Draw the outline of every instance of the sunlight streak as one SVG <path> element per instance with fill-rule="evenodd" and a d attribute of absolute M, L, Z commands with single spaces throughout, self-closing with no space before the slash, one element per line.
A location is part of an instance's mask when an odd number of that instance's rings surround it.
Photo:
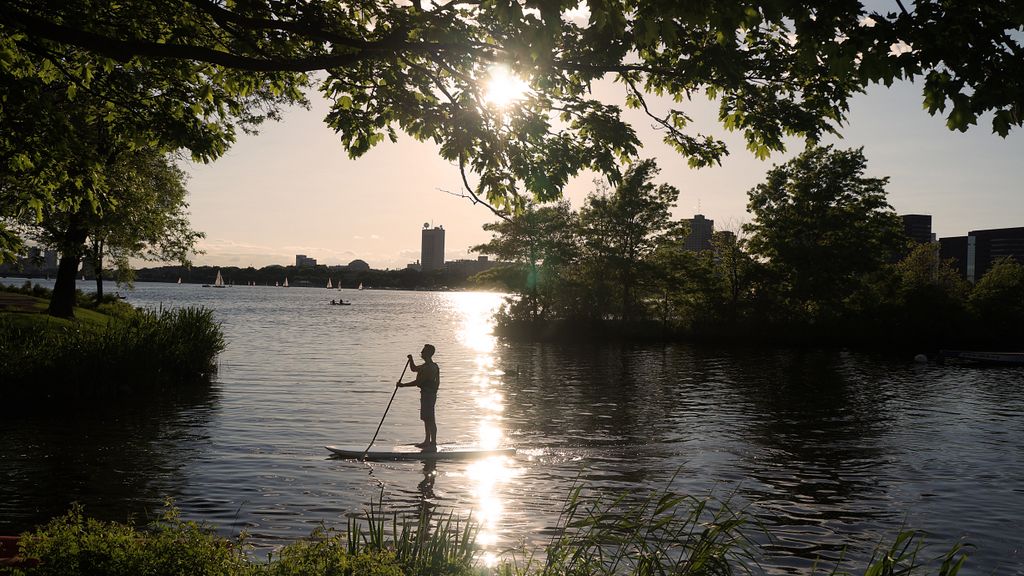
<path fill-rule="evenodd" d="M 492 449 L 504 446 L 506 441 L 503 418 L 505 399 L 501 370 L 496 369 L 496 339 L 493 334 L 494 314 L 503 299 L 500 294 L 460 292 L 447 294 L 450 304 L 460 317 L 457 337 L 459 342 L 475 352 L 471 392 L 475 404 L 478 421 L 475 443 L 481 448 Z M 475 502 L 472 516 L 479 526 L 475 542 L 482 547 L 493 547 L 499 545 L 500 528 L 505 509 L 505 503 L 501 487 L 523 471 L 512 457 L 490 457 L 471 463 L 466 472 L 472 486 Z M 492 550 L 484 550 L 480 560 L 488 567 L 496 566 L 499 556 Z"/>

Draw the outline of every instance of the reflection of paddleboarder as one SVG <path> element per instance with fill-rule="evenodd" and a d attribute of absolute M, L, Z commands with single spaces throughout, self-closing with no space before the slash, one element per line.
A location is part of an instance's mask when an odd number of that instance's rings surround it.
<path fill-rule="evenodd" d="M 435 347 L 430 344 L 425 344 L 420 354 L 424 362 L 417 367 L 412 356 L 408 355 L 409 366 L 416 375 L 416 379 L 412 382 L 407 383 L 397 382 L 396 387 L 420 387 L 420 418 L 424 421 L 425 436 L 424 441 L 415 445 L 422 448 L 426 451 L 436 450 L 436 443 L 437 429 L 435 417 L 435 407 L 439 385 L 439 366 L 431 360 L 435 352 Z"/>

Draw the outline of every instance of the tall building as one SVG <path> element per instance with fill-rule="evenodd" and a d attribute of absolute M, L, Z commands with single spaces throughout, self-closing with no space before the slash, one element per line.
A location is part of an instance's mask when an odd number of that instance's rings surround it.
<path fill-rule="evenodd" d="M 302 254 L 298 254 L 295 258 L 295 267 L 315 267 L 317 263 L 316 259 L 308 257 Z"/>
<path fill-rule="evenodd" d="M 690 231 L 684 240 L 683 246 L 684 250 L 698 252 L 712 249 L 712 239 L 714 228 L 714 221 L 706 219 L 703 214 L 695 214 L 693 219 L 686 220 L 690 227 Z"/>
<path fill-rule="evenodd" d="M 1024 226 L 1015 228 L 1008 228 L 972 231 L 968 233 L 975 238 L 974 248 L 975 280 L 981 279 L 996 261 L 1008 257 L 1015 259 L 1019 264 L 1024 264 Z"/>
<path fill-rule="evenodd" d="M 994 262 L 1005 257 L 1012 258 L 1024 265 L 1024 227 L 970 231 L 966 237 L 952 237 L 940 239 L 940 255 L 943 259 L 952 258 L 956 260 L 957 267 L 967 280 L 974 282 L 979 280 L 991 267 Z"/>
<path fill-rule="evenodd" d="M 974 245 L 975 237 L 963 236 L 957 237 L 948 237 L 939 239 L 940 247 L 940 258 L 943 260 L 953 260 L 958 271 L 962 277 L 973 281 L 974 277 L 974 267 L 975 269 L 974 259 L 975 254 Z"/>
<path fill-rule="evenodd" d="M 445 232 L 442 226 L 431 228 L 429 223 L 424 223 L 422 232 L 421 255 L 421 264 L 423 272 L 427 272 L 444 269 L 444 244 Z"/>
<path fill-rule="evenodd" d="M 908 214 L 899 216 L 902 220 L 905 234 L 910 239 L 920 244 L 927 244 L 934 241 L 934 237 L 931 230 L 932 224 L 932 216 L 921 214 Z"/>

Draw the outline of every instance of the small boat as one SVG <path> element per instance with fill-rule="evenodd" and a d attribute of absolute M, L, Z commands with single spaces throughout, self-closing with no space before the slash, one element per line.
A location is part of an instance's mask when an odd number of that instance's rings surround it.
<path fill-rule="evenodd" d="M 359 290 L 363 290 L 364 288 L 362 283 L 360 283 L 357 289 Z"/>
<path fill-rule="evenodd" d="M 180 276 L 177 280 L 177 284 L 181 284 L 182 282 L 181 283 L 181 279 Z"/>
<path fill-rule="evenodd" d="M 289 285 L 287 277 L 286 277 L 282 285 L 284 287 L 289 287 Z"/>
<path fill-rule="evenodd" d="M 332 305 L 336 305 L 347 306 L 351 305 L 351 302 L 346 302 L 343 300 L 336 301 L 332 299 L 330 303 Z"/>
<path fill-rule="evenodd" d="M 333 286 L 331 278 L 329 278 L 327 282 L 326 288 L 329 289 L 333 289 Z"/>
<path fill-rule="evenodd" d="M 1012 366 L 1024 366 L 1024 352 L 1003 352 L 981 351 L 953 350 L 939 350 L 939 361 L 959 361 L 969 363 L 978 364 Z"/>
<path fill-rule="evenodd" d="M 26 558 L 19 555 L 19 546 L 20 536 L 0 536 L 0 569 L 32 568 L 39 564 L 39 560 L 34 558 Z"/>
<path fill-rule="evenodd" d="M 225 286 L 223 278 L 221 274 L 220 270 L 218 270 L 215 281 L 213 285 L 206 284 L 202 285 L 205 287 L 224 288 Z"/>

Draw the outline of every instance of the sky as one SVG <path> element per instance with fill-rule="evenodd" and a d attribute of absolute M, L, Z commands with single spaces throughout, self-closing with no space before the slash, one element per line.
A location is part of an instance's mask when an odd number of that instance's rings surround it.
<path fill-rule="evenodd" d="M 280 122 L 265 124 L 257 136 L 242 135 L 225 156 L 211 164 L 186 164 L 193 228 L 206 234 L 194 264 L 239 267 L 294 264 L 296 253 L 316 258 L 320 264 L 336 265 L 362 259 L 375 269 L 402 268 L 420 258 L 420 231 L 425 223 L 446 228 L 445 260 L 477 257 L 468 248 L 490 239 L 481 226 L 496 219 L 487 208 L 456 195 L 462 190 L 458 167 L 439 158 L 436 146 L 401 135 L 398 143 L 383 142 L 361 158 L 349 160 L 334 132 L 323 121 L 329 104 L 312 93 L 312 109 L 289 108 Z M 1005 139 L 993 134 L 987 117 L 965 133 L 948 131 L 941 116 L 930 117 L 922 108 L 920 87 L 906 83 L 874 88 L 854 99 L 842 139 L 826 140 L 840 148 L 864 147 L 868 176 L 889 177 L 888 200 L 898 213 L 931 213 L 937 237 L 966 235 L 969 230 L 1024 226 L 1024 136 L 1019 129 Z M 751 218 L 746 210 L 747 192 L 763 180 L 768 170 L 801 152 L 803 141 L 793 140 L 786 151 L 761 162 L 746 150 L 742 136 L 715 126 L 715 103 L 696 99 L 686 105 L 695 130 L 711 132 L 727 142 L 731 154 L 717 167 L 690 169 L 683 158 L 662 143 L 650 120 L 634 110 L 627 113 L 645 144 L 640 158 L 656 158 L 661 171 L 655 183 L 668 183 L 681 190 L 674 216 L 686 219 L 699 212 L 715 222 L 716 229 L 736 230 Z M 577 209 L 594 186 L 594 174 L 586 173 L 571 182 L 564 194 Z M 616 89 L 609 84 L 596 87 L 599 97 L 614 99 Z"/>

